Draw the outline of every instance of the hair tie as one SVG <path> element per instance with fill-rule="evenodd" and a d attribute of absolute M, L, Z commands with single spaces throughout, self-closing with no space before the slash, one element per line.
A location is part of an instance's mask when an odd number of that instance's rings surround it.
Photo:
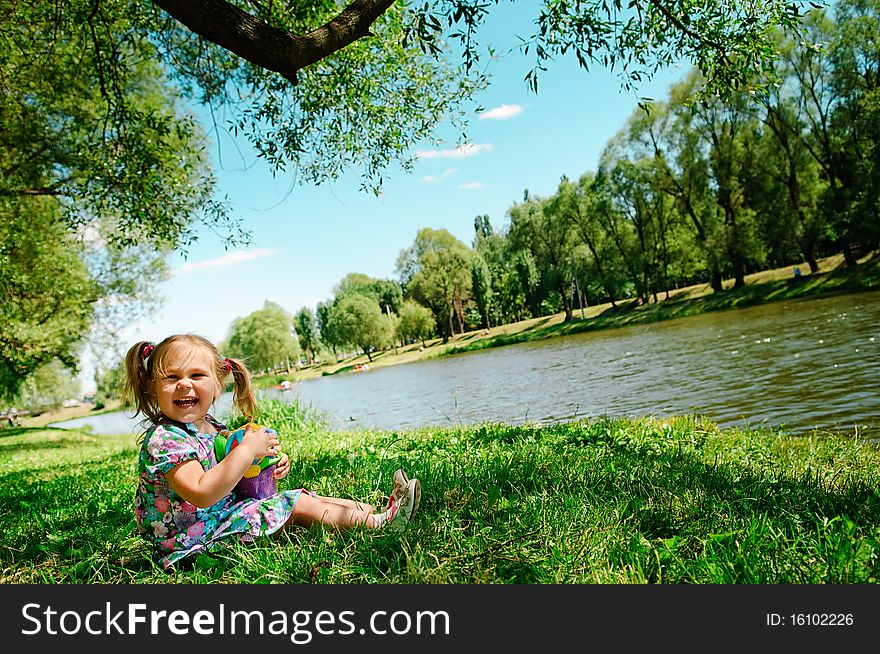
<path fill-rule="evenodd" d="M 229 358 L 224 358 L 224 360 L 225 368 L 228 372 L 232 370 L 232 363 Z"/>
<path fill-rule="evenodd" d="M 141 353 L 142 358 L 145 360 L 152 354 L 155 349 L 155 344 L 150 341 L 143 349 Z"/>

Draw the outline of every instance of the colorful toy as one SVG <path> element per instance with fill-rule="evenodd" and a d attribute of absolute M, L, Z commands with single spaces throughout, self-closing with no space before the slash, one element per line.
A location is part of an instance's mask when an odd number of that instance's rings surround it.
<path fill-rule="evenodd" d="M 253 461 L 251 466 L 246 470 L 243 477 L 236 485 L 233 490 L 240 499 L 261 499 L 274 495 L 277 491 L 276 482 L 273 475 L 276 465 L 280 460 L 281 456 L 267 457 Z M 214 441 L 214 449 L 218 463 L 241 443 L 246 433 L 250 430 L 259 430 L 261 426 L 254 423 L 249 423 L 235 430 L 223 430 L 216 435 Z M 278 435 L 274 430 L 267 428 L 267 433 Z"/>

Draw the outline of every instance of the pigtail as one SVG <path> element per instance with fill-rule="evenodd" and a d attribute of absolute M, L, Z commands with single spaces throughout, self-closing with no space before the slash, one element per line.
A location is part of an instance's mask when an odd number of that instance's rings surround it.
<path fill-rule="evenodd" d="M 152 392 L 148 358 L 155 346 L 154 344 L 148 341 L 138 341 L 128 351 L 125 358 L 126 381 L 123 392 L 124 401 L 131 402 L 135 408 L 135 416 L 140 414 L 151 420 L 156 420 L 152 408 L 151 398 Z"/>
<path fill-rule="evenodd" d="M 224 358 L 222 364 L 226 373 L 231 373 L 233 377 L 234 387 L 233 402 L 248 420 L 252 420 L 257 410 L 255 394 L 251 380 L 251 376 L 244 363 L 236 359 Z"/>

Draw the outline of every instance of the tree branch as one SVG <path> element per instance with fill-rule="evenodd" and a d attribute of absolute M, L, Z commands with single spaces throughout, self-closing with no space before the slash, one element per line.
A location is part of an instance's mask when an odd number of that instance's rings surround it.
<path fill-rule="evenodd" d="M 296 35 L 268 24 L 224 0 L 153 0 L 153 2 L 193 32 L 256 65 L 279 74 L 295 84 L 297 71 L 317 62 L 368 34 L 370 27 L 396 0 L 355 0 L 329 22 L 304 35 Z"/>
<path fill-rule="evenodd" d="M 674 15 L 658 0 L 649 0 L 649 4 L 653 6 L 671 22 L 679 31 L 688 36 L 725 54 L 725 48 L 724 44 L 706 38 L 691 30 L 680 20 Z"/>
<path fill-rule="evenodd" d="M 6 197 L 19 196 L 68 196 L 69 193 L 56 187 L 28 187 L 30 188 L 12 189 L 0 189 L 0 196 Z"/>

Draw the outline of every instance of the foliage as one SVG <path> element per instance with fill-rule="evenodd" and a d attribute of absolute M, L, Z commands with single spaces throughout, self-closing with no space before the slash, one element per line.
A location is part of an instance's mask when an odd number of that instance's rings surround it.
<path fill-rule="evenodd" d="M 0 31 L 0 76 L 4 89 L 0 99 L 0 222 L 4 250 L 17 249 L 0 269 L 0 281 L 5 291 L 0 386 L 9 391 L 44 363 L 57 358 L 73 370 L 84 339 L 89 341 L 103 366 L 114 358 L 115 335 L 122 325 L 147 311 L 156 282 L 165 274 L 163 256 L 170 247 L 185 247 L 199 221 L 217 229 L 235 227 L 212 197 L 213 183 L 203 157 L 203 134 L 192 118 L 178 106 L 179 95 L 163 73 L 145 36 L 138 39 L 124 3 L 98 3 L 73 0 L 59 3 L 0 2 L 5 28 Z"/>
<path fill-rule="evenodd" d="M 339 345 L 351 344 L 358 347 L 372 360 L 372 351 L 390 345 L 394 329 L 388 315 L 383 313 L 375 299 L 358 293 L 351 293 L 337 298 L 331 307 L 327 321 L 330 333 L 334 334 Z"/>
<path fill-rule="evenodd" d="M 126 378 L 126 374 L 124 358 L 119 358 L 117 365 L 101 370 L 96 371 L 96 394 L 95 401 L 96 405 L 101 404 L 105 404 L 110 400 L 117 400 L 122 398 Z"/>
<path fill-rule="evenodd" d="M 60 407 L 65 400 L 79 398 L 81 393 L 79 381 L 73 377 L 67 367 L 58 360 L 53 360 L 39 368 L 34 372 L 27 376 L 14 395 L 6 398 L 5 404 L 14 406 L 20 410 L 24 409 L 34 413 L 40 413 Z"/>
<path fill-rule="evenodd" d="M 532 90 L 537 90 L 540 75 L 560 56 L 573 56 L 585 71 L 595 64 L 619 70 L 624 88 L 630 88 L 659 69 L 685 61 L 692 62 L 707 80 L 707 96 L 723 94 L 761 78 L 765 84 L 772 80 L 774 51 L 771 34 L 776 28 L 795 32 L 805 3 L 782 0 L 763 0 L 747 3 L 682 0 L 665 1 L 641 0 L 602 2 L 573 2 L 569 0 L 542 0 L 534 21 L 534 32 L 522 40 L 522 51 L 534 54 L 534 66 L 525 77 Z M 430 46 L 442 37 L 444 24 L 456 29 L 451 36 L 462 44 L 466 64 L 471 67 L 480 60 L 479 30 L 501 3 L 472 0 L 441 0 L 416 8 L 418 33 Z"/>
<path fill-rule="evenodd" d="M 350 294 L 358 294 L 365 295 L 375 300 L 380 306 L 383 312 L 390 312 L 397 313 L 403 298 L 400 285 L 396 281 L 385 279 L 377 279 L 361 273 L 349 273 L 334 287 L 334 295 L 338 298 Z"/>
<path fill-rule="evenodd" d="M 410 13 L 404 4 L 394 4 L 373 24 L 371 37 L 360 39 L 297 72 L 295 85 L 283 76 L 253 64 L 199 36 L 155 9 L 142 10 L 142 27 L 157 44 L 157 53 L 171 68 L 186 94 L 212 107 L 215 114 L 225 116 L 224 128 L 246 137 L 258 153 L 276 171 L 294 170 L 300 183 L 319 184 L 339 177 L 347 169 L 360 174 L 364 188 L 378 194 L 385 168 L 397 162 L 406 170 L 413 164 L 411 145 L 429 138 L 435 125 L 444 118 L 463 125 L 462 103 L 486 83 L 482 73 L 458 68 L 448 58 L 426 55 L 417 44 L 404 38 Z M 307 34 L 340 12 L 340 4 L 332 0 L 254 4 L 235 0 L 232 4 L 258 17 L 265 25 L 294 34 Z"/>
<path fill-rule="evenodd" d="M 310 362 L 314 361 L 316 354 L 320 351 L 321 343 L 319 327 L 317 318 L 314 312 L 308 307 L 302 307 L 294 317 L 294 326 L 298 341 L 301 349 Z"/>
<path fill-rule="evenodd" d="M 6 90 L 0 100 L 0 137 L 5 145 L 0 156 L 0 193 L 17 198 L 38 195 L 55 198 L 67 223 L 75 228 L 90 228 L 109 244 L 122 247 L 146 243 L 159 248 L 185 246 L 194 238 L 193 219 L 200 215 L 208 227 L 237 229 L 213 197 L 213 181 L 205 161 L 203 134 L 193 118 L 179 107 L 179 93 L 164 75 L 148 33 L 138 33 L 145 17 L 143 3 L 123 1 L 99 3 L 71 0 L 59 3 L 2 2 L 4 21 L 11 27 L 0 33 L 0 73 Z"/>
<path fill-rule="evenodd" d="M 76 365 L 78 345 L 93 316 L 95 303 L 100 296 L 99 288 L 80 256 L 80 249 L 59 218 L 57 205 L 48 199 L 17 199 L 0 197 L 0 326 L 0 395 L 14 395 L 27 377 L 56 359 L 72 369 Z"/>
<path fill-rule="evenodd" d="M 471 284 L 474 300 L 477 306 L 478 315 L 483 327 L 487 329 L 491 326 L 490 317 L 494 296 L 489 268 L 486 262 L 477 251 L 471 258 Z"/>
<path fill-rule="evenodd" d="M 252 370 L 266 370 L 281 367 L 290 367 L 291 363 L 296 361 L 300 353 L 300 347 L 294 335 L 294 320 L 281 306 L 266 300 L 263 308 L 255 311 L 247 316 L 237 318 L 232 322 L 229 338 L 220 346 L 223 354 L 230 357 L 243 359 Z"/>
<path fill-rule="evenodd" d="M 559 195 L 549 198 L 531 196 L 526 192 L 523 202 L 514 204 L 508 211 L 511 223 L 510 234 L 513 248 L 528 252 L 541 276 L 541 282 L 549 294 L 553 291 L 557 292 L 562 300 L 567 321 L 572 317 L 567 285 L 571 282 L 571 262 L 572 230 L 571 217 L 565 209 L 564 203 Z"/>
<path fill-rule="evenodd" d="M 400 342 L 405 343 L 411 340 L 421 341 L 424 347 L 425 341 L 433 335 L 435 327 L 435 317 L 429 308 L 423 306 L 412 300 L 406 299 L 400 309 L 398 322 L 396 328 L 396 337 Z"/>
<path fill-rule="evenodd" d="M 178 97 L 206 104 L 225 122 L 215 125 L 246 136 L 275 171 L 295 168 L 302 183 L 321 183 L 352 167 L 360 171 L 365 187 L 377 192 L 385 169 L 395 161 L 407 168 L 413 163 L 412 145 L 430 137 L 435 124 L 449 118 L 464 128 L 463 106 L 487 81 L 477 64 L 484 52 L 478 35 L 496 3 L 443 0 L 418 5 L 392 4 L 373 25 L 370 38 L 362 38 L 296 72 L 296 83 L 242 58 L 189 30 L 154 4 L 124 0 L 96 3 L 85 0 L 68 0 L 54 4 L 3 2 L 4 21 L 16 29 L 4 30 L 0 44 L 7 101 L 2 106 L 3 135 L 9 157 L 3 164 L 5 193 L 48 193 L 62 201 L 68 221 L 96 226 L 111 243 L 130 245 L 147 241 L 169 247 L 185 247 L 194 238 L 193 217 L 243 240 L 247 237 L 222 200 L 213 198 L 213 179 L 205 164 L 200 127 L 176 105 Z M 720 10 L 705 0 L 662 3 L 650 2 L 585 4 L 546 0 L 538 5 L 534 33 L 523 41 L 523 50 L 535 54 L 535 66 L 525 77 L 536 90 L 538 74 L 558 55 L 573 54 L 586 70 L 592 63 L 621 68 L 627 86 L 669 63 L 693 60 L 712 91 L 737 87 L 759 70 L 769 74 L 774 52 L 766 35 L 775 28 L 795 29 L 799 3 L 765 0 L 745 6 L 730 4 Z M 340 6 L 331 0 L 261 4 L 232 0 L 232 4 L 278 33 L 305 34 L 337 15 Z M 459 65 L 455 42 L 465 65 Z"/>
<path fill-rule="evenodd" d="M 396 265 L 397 273 L 407 296 L 430 308 L 437 318 L 440 330 L 446 338 L 455 333 L 454 316 L 458 319 L 459 333 L 464 331 L 463 303 L 469 298 L 471 289 L 470 260 L 471 252 L 467 246 L 445 229 L 422 228 L 417 234 L 413 246 L 400 252 Z"/>

